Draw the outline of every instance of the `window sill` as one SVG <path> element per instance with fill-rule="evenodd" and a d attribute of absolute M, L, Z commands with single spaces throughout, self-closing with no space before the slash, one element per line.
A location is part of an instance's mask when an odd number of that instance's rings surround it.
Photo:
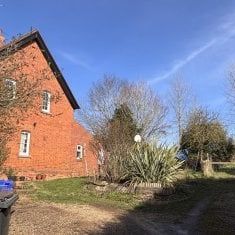
<path fill-rule="evenodd" d="M 42 112 L 43 114 L 51 116 L 53 114 L 50 112 L 46 112 L 48 111 L 41 110 L 41 114 Z"/>
<path fill-rule="evenodd" d="M 32 158 L 28 155 L 19 155 L 19 158 Z"/>
<path fill-rule="evenodd" d="M 76 158 L 76 160 L 80 162 L 81 160 L 82 162 L 83 158 Z"/>

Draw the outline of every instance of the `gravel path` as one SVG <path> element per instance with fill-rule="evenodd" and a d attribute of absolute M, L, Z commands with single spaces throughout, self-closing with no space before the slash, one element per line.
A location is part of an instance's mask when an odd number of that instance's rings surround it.
<path fill-rule="evenodd" d="M 111 222 L 118 223 L 118 216 L 122 213 L 118 211 L 105 210 L 98 208 L 90 206 L 84 205 L 70 205 L 47 203 L 42 202 L 38 203 L 34 203 L 26 200 L 21 200 L 12 208 L 15 210 L 12 214 L 11 218 L 9 235 L 45 235 L 55 235 L 86 234 L 90 234 L 94 232 L 100 233 L 99 232 L 106 223 Z"/>
<path fill-rule="evenodd" d="M 13 208 L 14 212 L 12 213 L 10 227 L 9 235 L 63 235 L 84 234 L 95 235 L 99 234 L 106 235 L 111 234 L 132 235 L 140 235 L 144 234 L 148 235 L 159 234 L 173 234 L 174 229 L 168 224 L 155 223 L 145 214 L 129 213 L 121 210 L 110 208 L 101 208 L 88 205 L 70 205 L 40 202 L 35 203 L 26 198 L 19 197 L 20 199 Z"/>
<path fill-rule="evenodd" d="M 176 234 L 183 235 L 189 235 L 195 234 L 195 235 L 199 234 L 197 230 L 197 225 L 199 221 L 200 218 L 205 210 L 206 210 L 210 200 L 210 198 L 208 197 L 199 201 L 192 209 L 187 216 L 180 226 L 176 226 Z"/>
<path fill-rule="evenodd" d="M 104 208 L 87 205 L 77 205 L 40 202 L 35 203 L 28 198 L 20 197 L 20 199 L 13 208 L 14 212 L 12 213 L 10 227 L 9 235 L 74 235 L 72 234 L 107 235 L 111 234 L 114 235 L 143 235 L 141 234 L 150 235 L 160 234 L 163 235 L 171 235 L 176 234 L 180 235 L 197 234 L 196 229 L 198 221 L 200 217 L 206 209 L 209 202 L 209 197 L 202 200 L 191 210 L 183 221 L 180 221 L 176 224 L 170 222 L 170 218 L 162 220 L 162 222 L 156 218 L 156 214 L 146 213 L 134 213 L 111 208 Z"/>

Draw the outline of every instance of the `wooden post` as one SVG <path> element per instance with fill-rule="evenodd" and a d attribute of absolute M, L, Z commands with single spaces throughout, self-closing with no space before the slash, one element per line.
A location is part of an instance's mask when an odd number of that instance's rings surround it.
<path fill-rule="evenodd" d="M 213 172 L 212 161 L 211 156 L 210 158 L 208 154 L 207 153 L 206 160 L 203 160 L 201 156 L 201 168 L 203 172 L 204 176 L 208 177 L 212 176 L 214 171 Z"/>

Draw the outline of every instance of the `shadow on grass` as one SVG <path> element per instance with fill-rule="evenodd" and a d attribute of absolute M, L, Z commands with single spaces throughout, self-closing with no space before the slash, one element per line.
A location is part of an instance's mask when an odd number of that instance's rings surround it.
<path fill-rule="evenodd" d="M 232 176 L 235 176 L 235 165 L 231 166 L 233 167 L 223 167 L 223 166 L 216 170 L 216 172 L 225 173 Z"/>
<path fill-rule="evenodd" d="M 101 234 L 105 235 L 112 234 L 178 234 L 235 234 L 235 178 L 222 178 L 218 179 L 212 178 L 202 178 L 183 182 L 177 185 L 175 195 L 158 197 L 154 200 L 148 200 L 141 203 L 133 209 L 123 213 L 116 221 L 110 222 L 99 228 L 99 231 L 91 232 L 90 235 L 97 234 Z M 231 172 L 232 176 L 235 170 L 234 168 Z"/>

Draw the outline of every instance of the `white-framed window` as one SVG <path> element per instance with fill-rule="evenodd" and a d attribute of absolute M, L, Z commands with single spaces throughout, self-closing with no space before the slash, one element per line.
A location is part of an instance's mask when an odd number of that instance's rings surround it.
<path fill-rule="evenodd" d="M 20 148 L 19 155 L 24 157 L 28 157 L 29 155 L 30 139 L 30 132 L 26 131 L 22 131 L 21 133 L 20 144 Z"/>
<path fill-rule="evenodd" d="M 84 154 L 83 150 L 83 146 L 81 145 L 77 145 L 76 154 L 76 158 L 80 160 L 81 159 L 83 158 L 83 152 Z"/>
<path fill-rule="evenodd" d="M 5 83 L 7 94 L 7 98 L 10 99 L 15 99 L 16 97 L 16 81 L 9 79 L 5 79 Z"/>
<path fill-rule="evenodd" d="M 44 91 L 42 97 L 42 110 L 43 112 L 50 113 L 50 107 L 51 99 L 51 95 L 48 91 Z"/>

